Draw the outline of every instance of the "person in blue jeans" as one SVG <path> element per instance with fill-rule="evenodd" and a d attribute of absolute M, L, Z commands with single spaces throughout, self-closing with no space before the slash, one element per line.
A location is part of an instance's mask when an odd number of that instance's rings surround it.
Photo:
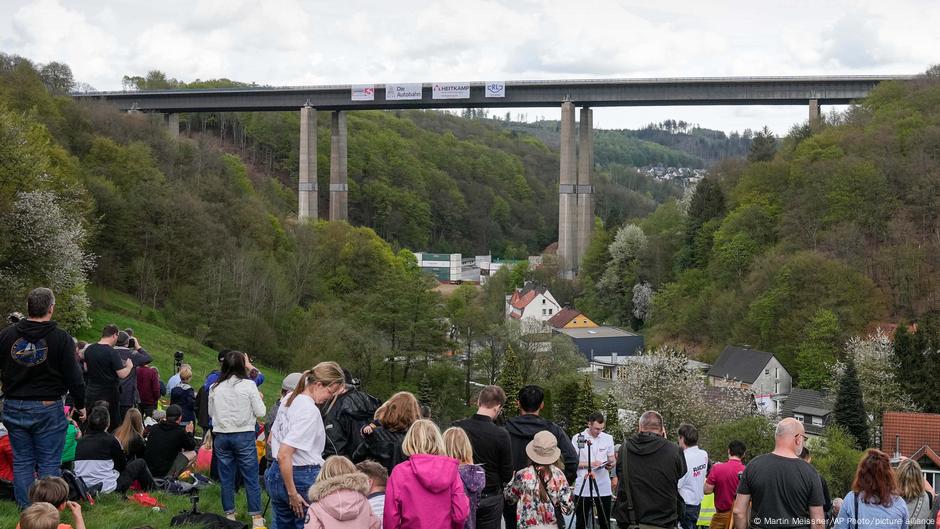
<path fill-rule="evenodd" d="M 272 453 L 277 463 L 270 465 L 265 474 L 265 484 L 273 509 L 277 529 L 303 529 L 308 505 L 306 495 L 316 480 L 323 462 L 322 454 L 327 436 L 318 406 L 331 398 L 344 387 L 345 377 L 341 368 L 336 362 L 322 362 L 303 373 L 292 392 L 282 398 L 271 432 L 270 440 Z"/>
<path fill-rule="evenodd" d="M 264 527 L 264 520 L 262 516 L 258 456 L 255 440 L 255 431 L 257 420 L 265 416 L 266 409 L 256 385 L 249 377 L 245 355 L 238 351 L 229 351 L 223 360 L 221 374 L 211 388 L 208 397 L 209 412 L 213 419 L 213 454 L 216 459 L 221 487 L 221 502 L 227 518 L 235 521 L 235 477 L 238 472 L 244 481 L 248 504 L 248 514 L 252 517 L 253 527 Z"/>
<path fill-rule="evenodd" d="M 27 317 L 0 331 L 0 380 L 4 397 L 2 421 L 8 432 L 13 455 L 14 491 L 16 502 L 22 509 L 29 505 L 28 490 L 35 479 L 50 476 L 59 476 L 61 459 L 67 428 L 63 397 L 68 391 L 80 415 L 84 419 L 85 396 L 83 376 L 75 354 L 75 342 L 67 332 L 58 328 L 52 317 L 55 306 L 55 296 L 49 288 L 36 288 L 29 293 L 27 299 Z"/>

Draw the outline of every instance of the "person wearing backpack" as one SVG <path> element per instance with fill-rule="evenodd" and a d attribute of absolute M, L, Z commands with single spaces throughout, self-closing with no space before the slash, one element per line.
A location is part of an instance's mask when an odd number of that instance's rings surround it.
<path fill-rule="evenodd" d="M 324 458 L 334 455 L 342 455 L 351 459 L 364 440 L 361 429 L 373 419 L 376 411 L 381 404 L 379 399 L 359 389 L 349 371 L 344 368 L 343 372 L 345 381 L 343 387 L 332 399 L 321 405 L 320 409 L 327 435 L 327 440 L 323 454 Z"/>

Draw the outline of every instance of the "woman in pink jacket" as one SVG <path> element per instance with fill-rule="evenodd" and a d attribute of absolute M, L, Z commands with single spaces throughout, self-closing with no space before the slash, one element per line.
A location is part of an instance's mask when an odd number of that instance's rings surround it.
<path fill-rule="evenodd" d="M 458 470 L 459 463 L 456 459 L 444 456 L 443 439 L 437 426 L 429 420 L 418 420 L 411 425 L 404 439 L 402 449 L 408 460 L 395 466 L 387 482 L 383 529 L 462 529 L 469 514 L 469 505 Z"/>
<path fill-rule="evenodd" d="M 314 485 L 309 489 L 310 504 L 303 529 L 380 529 L 381 523 L 376 517 L 366 496 L 370 489 L 368 477 L 358 471 L 350 460 L 342 456 L 331 456 L 325 461 Z"/>

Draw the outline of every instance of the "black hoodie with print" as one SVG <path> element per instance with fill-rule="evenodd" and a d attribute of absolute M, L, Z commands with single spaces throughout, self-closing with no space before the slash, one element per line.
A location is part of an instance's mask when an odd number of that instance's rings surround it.
<path fill-rule="evenodd" d="M 41 322 L 22 319 L 18 324 L 8 326 L 0 332 L 0 374 L 3 396 L 8 399 L 34 401 L 49 401 L 60 400 L 67 390 L 71 395 L 77 408 L 84 408 L 84 384 L 82 372 L 76 357 L 74 341 L 66 331 L 58 328 L 54 321 Z"/>

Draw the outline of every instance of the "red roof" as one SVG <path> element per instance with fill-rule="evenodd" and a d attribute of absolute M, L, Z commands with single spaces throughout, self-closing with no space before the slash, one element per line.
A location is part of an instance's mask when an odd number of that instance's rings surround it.
<path fill-rule="evenodd" d="M 882 451 L 892 456 L 899 450 L 901 456 L 910 457 L 926 446 L 934 452 L 940 451 L 940 414 L 905 412 L 885 412 L 883 418 Z"/>
<path fill-rule="evenodd" d="M 558 312 L 558 313 L 548 320 L 549 325 L 555 328 L 562 328 L 569 323 L 575 318 L 581 314 L 579 311 L 569 308 L 565 308 Z"/>
<path fill-rule="evenodd" d="M 515 291 L 512 295 L 510 303 L 515 309 L 523 310 L 527 305 L 533 301 L 538 293 L 535 289 L 531 289 L 524 292 Z"/>

